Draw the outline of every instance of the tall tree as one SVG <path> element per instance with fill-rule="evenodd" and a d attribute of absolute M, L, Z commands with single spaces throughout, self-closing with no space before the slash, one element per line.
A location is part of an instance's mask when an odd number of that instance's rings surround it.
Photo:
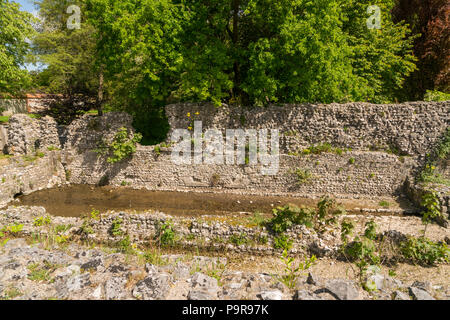
<path fill-rule="evenodd" d="M 239 88 L 240 100 L 245 103 L 265 104 L 271 102 L 341 102 L 358 100 L 376 102 L 392 101 L 407 75 L 413 72 L 415 60 L 411 52 L 412 40 L 408 35 L 408 29 L 403 23 L 393 24 L 390 11 L 394 5 L 393 0 L 362 1 L 346 0 L 319 0 L 315 1 L 301 0 L 217 0 L 199 1 L 183 1 L 188 17 L 183 26 L 183 62 L 180 95 L 187 99 L 210 100 L 217 103 L 232 100 Z M 367 29 L 367 8 L 371 5 L 378 5 L 383 15 L 383 24 L 380 30 Z"/>
<path fill-rule="evenodd" d="M 97 98 L 97 105 L 101 111 L 101 99 L 102 94 L 98 91 L 103 89 L 100 85 L 101 74 L 100 70 L 96 65 L 96 54 L 95 50 L 96 42 L 94 37 L 95 29 L 83 16 L 86 12 L 84 1 L 66 0 L 43 0 L 35 2 L 39 9 L 40 24 L 37 35 L 33 39 L 34 60 L 47 66 L 38 76 L 40 80 L 39 89 L 51 93 L 61 93 L 70 96 L 83 96 L 85 100 L 92 100 Z M 80 28 L 69 28 L 68 21 L 73 13 L 66 13 L 70 5 L 77 5 L 80 9 Z"/>
<path fill-rule="evenodd" d="M 24 69 L 25 58 L 29 50 L 29 39 L 33 36 L 34 30 L 32 26 L 35 21 L 33 16 L 26 12 L 20 10 L 19 4 L 5 0 L 0 0 L 0 90 L 0 94 L 16 94 L 27 88 L 30 84 L 30 77 L 27 70 Z"/>

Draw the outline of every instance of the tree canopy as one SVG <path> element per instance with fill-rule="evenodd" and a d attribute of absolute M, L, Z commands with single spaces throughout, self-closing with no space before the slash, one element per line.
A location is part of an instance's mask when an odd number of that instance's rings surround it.
<path fill-rule="evenodd" d="M 25 62 L 25 58 L 29 50 L 29 41 L 33 35 L 34 31 L 32 25 L 34 21 L 34 17 L 29 13 L 21 11 L 19 4 L 5 0 L 0 0 L 0 91 L 1 94 L 16 94 L 26 89 L 30 84 L 30 77 L 28 72 L 23 67 Z"/>

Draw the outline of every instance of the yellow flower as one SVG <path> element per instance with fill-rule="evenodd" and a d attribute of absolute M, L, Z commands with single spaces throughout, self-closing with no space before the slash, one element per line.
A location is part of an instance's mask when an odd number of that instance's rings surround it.
<path fill-rule="evenodd" d="M 435 166 L 431 166 L 431 169 L 434 170 L 435 170 Z"/>
<path fill-rule="evenodd" d="M 189 113 L 187 113 L 187 117 L 190 117 L 192 115 Z"/>
<path fill-rule="evenodd" d="M 199 115 L 199 112 L 196 112 L 195 115 Z"/>
<path fill-rule="evenodd" d="M 192 130 L 192 127 L 188 127 L 188 130 Z"/>

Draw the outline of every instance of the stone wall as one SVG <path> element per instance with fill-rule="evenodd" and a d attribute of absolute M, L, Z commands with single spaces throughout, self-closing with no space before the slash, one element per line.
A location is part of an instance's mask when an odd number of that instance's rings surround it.
<path fill-rule="evenodd" d="M 7 152 L 11 155 L 31 155 L 40 149 L 45 151 L 50 147 L 61 149 L 61 147 L 57 125 L 54 119 L 48 116 L 41 119 L 33 119 L 24 114 L 16 114 L 11 117 L 9 121 Z"/>
<path fill-rule="evenodd" d="M 60 151 L 49 151 L 42 157 L 33 157 L 19 156 L 11 158 L 0 159 L 0 207 L 4 206 L 18 195 L 25 194 L 29 194 L 35 191 L 54 187 L 65 183 L 65 172 L 60 160 Z"/>
<path fill-rule="evenodd" d="M 283 153 L 297 152 L 314 144 L 327 142 L 337 147 L 346 147 L 355 150 L 394 150 L 400 154 L 412 156 L 423 155 L 434 148 L 435 144 L 450 124 L 450 101 L 444 102 L 414 102 L 401 104 L 379 105 L 364 103 L 359 103 L 318 105 L 312 104 L 270 106 L 266 108 L 253 108 L 215 107 L 209 104 L 180 104 L 170 105 L 165 108 L 171 129 L 186 129 L 194 119 L 203 121 L 203 128 L 216 128 L 222 130 L 230 128 L 279 129 L 282 134 L 281 145 Z"/>
<path fill-rule="evenodd" d="M 91 151 L 76 156 L 65 153 L 64 159 L 66 168 L 70 173 L 70 182 L 77 184 L 84 183 L 92 184 L 107 183 L 117 185 L 127 185 L 154 190 L 189 190 L 265 194 L 285 194 L 301 196 L 318 196 L 328 193 L 340 198 L 350 194 L 354 197 L 369 196 L 382 196 L 399 194 L 405 180 L 414 164 L 412 158 L 407 158 L 401 162 L 397 156 L 378 152 L 367 153 L 355 151 L 339 155 L 328 153 L 298 157 L 294 156 L 282 155 L 280 161 L 280 168 L 278 174 L 274 176 L 263 176 L 260 172 L 260 166 L 234 165 L 177 165 L 171 161 L 170 152 L 163 152 L 156 154 L 152 147 L 140 147 L 132 159 L 115 165 L 108 164 Z M 300 184 L 298 177 L 294 172 L 297 168 L 309 171 L 311 176 L 306 182 Z M 352 165 L 348 160 L 352 158 L 356 161 Z"/>
<path fill-rule="evenodd" d="M 5 113 L 6 114 L 10 115 L 20 113 L 27 113 L 27 100 L 25 99 L 0 99 L 0 109 L 4 109 Z"/>
<path fill-rule="evenodd" d="M 4 125 L 0 125 L 0 154 L 4 152 L 6 148 L 5 148 L 8 142 L 8 126 Z"/>
<path fill-rule="evenodd" d="M 336 197 L 345 198 L 394 196 L 404 193 L 405 181 L 414 181 L 414 176 L 423 164 L 424 155 L 431 150 L 449 125 L 450 102 L 434 103 L 417 102 L 395 105 L 373 105 L 364 103 L 320 105 L 298 105 L 243 109 L 225 107 L 217 108 L 211 105 L 182 104 L 167 106 L 166 111 L 172 129 L 183 129 L 192 125 L 193 120 L 202 120 L 204 128 L 230 129 L 235 128 L 276 128 L 280 129 L 280 165 L 278 174 L 271 176 L 262 176 L 260 165 L 177 165 L 171 159 L 171 148 L 139 145 L 134 156 L 113 165 L 107 162 L 108 155 L 99 155 L 95 150 L 111 141 L 121 126 L 127 128 L 130 138 L 134 133 L 131 116 L 123 113 L 107 113 L 102 118 L 86 115 L 64 128 L 60 127 L 50 118 L 34 120 L 22 115 L 12 116 L 10 123 L 8 149 L 10 153 L 18 155 L 31 154 L 36 150 L 51 146 L 61 148 L 61 162 L 70 183 L 126 185 L 133 187 L 157 190 L 168 190 L 289 195 L 316 197 L 328 193 Z M 305 155 L 301 151 L 315 144 L 326 142 L 343 149 L 339 152 L 329 152 Z M 309 178 L 301 182 L 297 170 L 301 172 L 309 172 Z"/>

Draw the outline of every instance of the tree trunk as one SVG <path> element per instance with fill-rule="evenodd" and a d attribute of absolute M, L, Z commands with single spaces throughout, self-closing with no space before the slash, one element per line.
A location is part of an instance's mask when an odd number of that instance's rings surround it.
<path fill-rule="evenodd" d="M 238 50 L 239 32 L 238 28 L 239 26 L 239 14 L 240 0 L 233 0 L 233 31 L 232 40 L 235 54 L 237 54 Z M 241 80 L 240 79 L 240 68 L 238 60 L 236 56 L 233 67 L 234 71 L 234 95 L 235 97 L 239 96 L 240 89 L 239 88 Z"/>
<path fill-rule="evenodd" d="M 102 104 L 103 106 L 103 93 L 104 77 L 102 67 L 101 67 L 99 75 L 99 83 L 98 96 L 98 100 L 97 105 L 98 115 L 101 116 L 103 115 Z"/>

